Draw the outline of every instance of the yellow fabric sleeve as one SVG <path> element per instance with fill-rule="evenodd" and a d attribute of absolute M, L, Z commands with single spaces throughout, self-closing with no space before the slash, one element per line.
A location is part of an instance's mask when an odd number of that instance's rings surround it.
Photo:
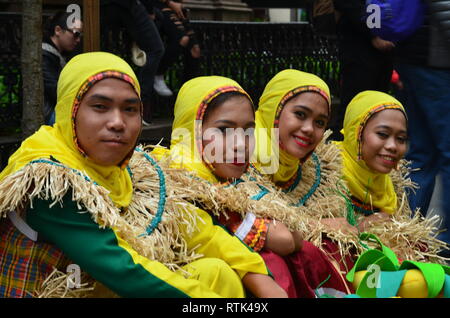
<path fill-rule="evenodd" d="M 268 275 L 268 271 L 263 259 L 260 255 L 252 250 L 236 237 L 229 234 L 224 228 L 219 225 L 215 225 L 211 216 L 205 211 L 191 205 L 191 213 L 195 213 L 201 218 L 202 222 L 198 221 L 198 230 L 187 239 L 188 248 L 192 248 L 199 246 L 196 251 L 209 258 L 218 258 L 223 260 L 232 268 L 236 271 L 241 279 L 249 272 Z"/>

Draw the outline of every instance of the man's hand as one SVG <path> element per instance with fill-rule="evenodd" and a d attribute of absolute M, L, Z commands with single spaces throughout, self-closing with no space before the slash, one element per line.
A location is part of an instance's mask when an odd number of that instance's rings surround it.
<path fill-rule="evenodd" d="M 185 17 L 183 11 L 183 7 L 182 3 L 180 3 L 173 1 L 168 1 L 167 4 L 168 7 L 172 9 L 179 18 L 183 20 Z"/>
<path fill-rule="evenodd" d="M 388 52 L 392 50 L 395 46 L 395 45 L 393 42 L 384 40 L 381 38 L 377 36 L 373 38 L 372 39 L 372 44 L 376 49 L 381 51 L 384 52 Z"/>

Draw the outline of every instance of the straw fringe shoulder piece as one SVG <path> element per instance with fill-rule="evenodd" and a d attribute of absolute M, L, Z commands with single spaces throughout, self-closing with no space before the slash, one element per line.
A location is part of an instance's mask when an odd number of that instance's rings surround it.
<path fill-rule="evenodd" d="M 446 247 L 446 243 L 436 238 L 438 237 L 441 218 L 437 215 L 423 217 L 420 212 L 411 210 L 408 202 L 406 193 L 407 189 L 414 190 L 418 186 L 409 179 L 410 167 L 410 161 L 402 160 L 399 165 L 399 170 L 393 170 L 390 174 L 397 197 L 397 210 L 391 217 L 391 222 L 374 223 L 368 227 L 366 232 L 374 234 L 380 238 L 383 243 L 394 251 L 398 257 L 404 260 L 423 261 L 441 263 L 445 262 L 444 258 L 437 254 Z"/>
<path fill-rule="evenodd" d="M 81 171 L 74 170 L 56 162 L 48 160 L 37 160 L 28 164 L 15 173 L 5 177 L 0 186 L 0 217 L 6 217 L 9 211 L 16 211 L 23 215 L 28 205 L 33 206 L 33 199 L 47 200 L 50 208 L 56 204 L 62 204 L 63 198 L 71 190 L 72 200 L 77 203 L 79 209 L 90 213 L 92 219 L 102 228 L 112 228 L 140 254 L 152 260 L 159 261 L 173 271 L 179 270 L 182 265 L 189 263 L 201 256 L 193 250 L 188 250 L 184 237 L 196 231 L 196 224 L 198 220 L 195 213 L 189 213 L 190 205 L 179 197 L 167 181 L 164 172 L 155 160 L 137 147 L 128 165 L 133 181 L 133 196 L 130 205 L 123 211 L 116 207 L 108 195 L 108 190 L 92 181 Z M 96 282 L 83 272 L 82 276 L 84 283 L 80 289 L 67 289 L 70 274 L 64 273 L 56 268 L 35 292 L 34 297 L 91 297 L 96 294 L 95 290 Z M 184 224 L 185 232 L 181 233 L 180 224 Z"/>
<path fill-rule="evenodd" d="M 283 197 L 282 192 L 269 184 L 263 184 L 264 179 L 256 169 L 249 169 L 247 173 L 239 179 L 224 184 L 211 182 L 203 178 L 199 178 L 196 172 L 181 168 L 176 168 L 178 164 L 174 164 L 171 152 L 168 150 L 164 151 L 162 147 L 158 146 L 158 153 L 164 152 L 159 161 L 161 165 L 167 173 L 167 178 L 172 186 L 176 195 L 194 204 L 198 204 L 204 209 L 217 216 L 223 215 L 228 218 L 227 213 L 231 211 L 239 213 L 244 218 L 248 212 L 252 212 L 256 217 L 269 217 L 274 220 L 282 222 L 288 226 L 292 231 L 296 230 L 306 233 L 307 229 L 304 225 L 307 223 L 302 214 L 299 214 L 297 208 L 289 205 Z"/>

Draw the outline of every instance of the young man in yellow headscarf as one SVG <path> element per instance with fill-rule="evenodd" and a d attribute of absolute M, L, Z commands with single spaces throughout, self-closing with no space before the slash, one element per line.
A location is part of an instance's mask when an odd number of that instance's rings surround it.
<path fill-rule="evenodd" d="M 171 185 L 166 182 L 165 173 L 154 159 L 142 150 L 135 148 L 142 125 L 142 107 L 139 84 L 133 71 L 125 61 L 110 53 L 97 52 L 78 55 L 71 60 L 62 71 L 58 84 L 58 99 L 55 126 L 44 126 L 23 142 L 21 146 L 11 157 L 8 165 L 0 175 L 0 239 L 1 261 L 0 292 L 2 297 L 26 297 L 39 296 L 50 297 L 108 295 L 107 290 L 124 297 L 241 297 L 245 295 L 241 279 L 250 291 L 258 296 L 258 291 L 252 284 L 252 276 L 267 274 L 264 263 L 258 255 L 251 252 L 236 239 L 214 225 L 207 214 L 172 195 Z M 65 274 L 69 280 L 61 282 Z"/>

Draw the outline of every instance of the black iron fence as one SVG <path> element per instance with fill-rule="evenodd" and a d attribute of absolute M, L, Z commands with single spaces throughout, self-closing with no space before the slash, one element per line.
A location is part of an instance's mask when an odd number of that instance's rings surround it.
<path fill-rule="evenodd" d="M 203 74 L 208 75 L 223 75 L 233 78 L 245 88 L 256 102 L 259 98 L 267 82 L 278 72 L 287 68 L 293 68 L 317 74 L 325 80 L 330 86 L 331 90 L 334 95 L 338 94 L 339 67 L 337 45 L 336 40 L 319 36 L 315 32 L 310 23 L 264 23 L 208 22 L 198 21 L 193 24 L 198 35 L 204 57 L 201 65 Z M 171 83 L 177 87 L 176 83 L 177 73 L 171 73 L 169 79 L 175 83 Z"/>
<path fill-rule="evenodd" d="M 320 37 L 309 23 L 272 23 L 191 21 L 197 35 L 202 52 L 199 74 L 204 75 L 220 75 L 232 78 L 239 82 L 257 102 L 268 80 L 279 71 L 288 68 L 293 68 L 317 74 L 329 84 L 333 96 L 338 96 L 339 65 L 336 39 Z M 19 132 L 22 112 L 22 92 L 20 64 L 21 28 L 21 15 L 17 13 L 0 13 L 0 136 L 7 136 Z M 116 30 L 112 41 L 107 41 L 102 37 L 102 49 L 116 53 L 130 61 L 130 40 L 126 33 Z M 166 76 L 167 83 L 176 93 L 183 83 L 184 73 L 184 60 L 180 57 L 177 63 L 171 68 Z M 156 98 L 160 109 L 170 110 L 173 106 L 174 98 Z M 6 145 L 0 145 L 1 161 L 5 160 Z M 10 147 L 18 146 L 11 143 Z"/>
<path fill-rule="evenodd" d="M 318 35 L 311 24 L 302 23 L 227 22 L 211 21 L 191 21 L 198 39 L 202 52 L 199 75 L 220 75 L 232 78 L 241 84 L 255 101 L 257 102 L 267 82 L 278 72 L 287 68 L 293 68 L 317 74 L 327 82 L 334 97 L 339 95 L 339 69 L 338 52 L 336 39 Z M 102 41 L 102 49 L 120 55 L 130 62 L 131 40 L 124 32 L 110 31 L 107 35 L 103 34 Z M 182 85 L 185 77 L 185 60 L 181 56 L 176 64 L 172 67 L 166 75 L 166 82 L 176 93 Z M 159 108 L 167 109 L 173 105 L 173 99 L 157 98 L 156 103 Z"/>
<path fill-rule="evenodd" d="M 19 129 L 22 112 L 22 98 L 21 63 L 20 57 L 21 55 L 20 49 L 21 45 L 21 18 L 19 14 L 5 13 L 1 13 L 0 16 L 0 102 L 0 136 L 12 134 Z"/>

